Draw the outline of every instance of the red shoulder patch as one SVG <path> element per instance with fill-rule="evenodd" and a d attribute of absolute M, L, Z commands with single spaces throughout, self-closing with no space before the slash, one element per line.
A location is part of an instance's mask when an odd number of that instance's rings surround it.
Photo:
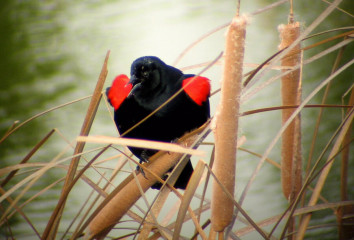
<path fill-rule="evenodd" d="M 192 77 L 184 79 L 182 83 L 182 86 L 189 97 L 197 104 L 201 106 L 203 102 L 205 102 L 209 96 L 210 94 L 210 80 L 207 78 L 199 76 L 194 76 L 196 77 Z"/>
<path fill-rule="evenodd" d="M 108 98 L 110 101 L 115 110 L 117 110 L 126 98 L 130 92 L 132 88 L 132 84 L 128 84 L 129 80 L 129 79 L 126 75 L 122 74 L 117 76 L 114 80 L 110 89 L 109 90 L 108 94 Z"/>

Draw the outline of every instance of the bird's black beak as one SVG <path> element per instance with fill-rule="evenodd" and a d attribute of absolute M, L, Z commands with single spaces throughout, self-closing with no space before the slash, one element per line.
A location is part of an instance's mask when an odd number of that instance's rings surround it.
<path fill-rule="evenodd" d="M 130 79 L 129 83 L 132 84 L 133 87 L 128 96 L 132 96 L 136 95 L 134 94 L 137 89 L 140 89 L 141 85 L 141 81 L 142 83 L 141 79 L 138 78 L 134 75 L 132 75 Z"/>
<path fill-rule="evenodd" d="M 132 75 L 129 82 L 131 84 L 134 86 L 137 84 L 141 83 L 142 82 L 141 79 L 137 78 L 135 75 Z"/>

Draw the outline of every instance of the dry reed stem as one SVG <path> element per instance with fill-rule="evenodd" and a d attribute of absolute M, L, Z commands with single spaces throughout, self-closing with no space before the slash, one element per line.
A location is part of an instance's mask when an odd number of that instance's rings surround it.
<path fill-rule="evenodd" d="M 122 188 L 101 210 L 94 218 L 91 222 L 87 230 L 87 239 L 103 239 L 106 235 L 140 197 L 141 195 L 138 184 L 145 193 L 157 180 L 156 175 L 161 177 L 172 167 L 175 165 L 183 154 L 179 153 L 164 153 L 157 159 L 149 164 L 148 168 L 145 172 L 146 178 L 141 174 L 137 175 L 136 179 L 133 179 Z M 181 143 L 185 146 L 191 146 L 196 138 L 196 136 L 192 136 Z"/>
<path fill-rule="evenodd" d="M 100 136 L 80 136 L 76 138 L 78 142 L 88 142 L 95 143 L 112 144 L 116 144 L 122 146 L 127 146 L 140 148 L 157 150 L 164 151 L 168 151 L 187 154 L 193 155 L 197 155 L 203 157 L 205 152 L 198 150 L 186 148 L 180 145 L 172 143 L 168 143 L 164 142 L 148 140 L 137 139 L 127 138 L 116 137 Z"/>
<path fill-rule="evenodd" d="M 157 217 L 160 213 L 168 196 L 169 196 L 170 190 L 169 188 L 163 188 L 159 194 L 159 195 L 155 202 L 154 202 L 152 207 L 143 224 L 143 228 L 142 228 L 138 237 L 138 240 L 143 240 L 147 239 L 151 232 L 154 226 L 153 224 L 149 224 L 154 221 L 153 216 Z"/>
<path fill-rule="evenodd" d="M 200 37 L 195 41 L 193 42 L 183 50 L 173 63 L 173 66 L 176 66 L 188 52 L 189 52 L 196 46 L 201 42 L 206 39 L 213 34 L 229 26 L 231 22 L 227 22 L 213 29 Z M 248 15 L 253 16 L 254 16 L 270 10 L 288 2 L 290 0 L 280 0 L 275 2 L 253 12 Z M 185 68 L 180 68 L 183 69 L 188 69 L 188 67 L 183 67 Z"/>
<path fill-rule="evenodd" d="M 62 202 L 62 206 L 58 204 L 53 212 L 49 221 L 46 227 L 42 236 L 43 239 L 54 239 L 59 225 L 61 216 L 66 202 L 62 200 L 68 197 L 64 195 L 69 193 L 68 189 L 75 176 L 77 168 L 80 159 L 80 155 L 76 157 L 73 157 L 72 161 L 71 161 L 67 175 L 59 201 Z M 89 133 L 98 108 L 99 103 L 101 99 L 103 86 L 108 72 L 107 67 L 108 60 L 110 51 L 108 51 L 105 58 L 95 89 L 88 108 L 85 119 L 80 132 L 80 136 L 87 136 Z M 85 145 L 85 142 L 78 142 L 76 146 L 74 151 L 74 155 L 81 153 Z"/>
<path fill-rule="evenodd" d="M 162 187 L 155 199 L 150 211 L 150 208 L 147 212 L 152 212 L 154 216 L 158 216 L 158 215 L 162 208 L 164 203 L 167 199 L 167 197 L 170 192 L 170 188 Z M 195 149 L 205 138 L 210 132 L 210 126 L 209 128 L 210 121 L 207 121 L 204 125 L 190 133 L 190 135 L 199 134 L 198 138 L 196 142 L 191 148 Z M 185 165 L 188 159 L 189 158 L 183 158 L 174 168 L 169 177 L 165 182 L 173 185 L 179 176 Z M 152 224 L 145 224 L 141 232 L 140 231 L 139 239 L 146 239 L 149 233 L 152 228 Z M 170 211 L 170 213 L 166 216 L 162 222 L 162 225 L 166 225 L 171 219 L 174 214 L 174 211 Z M 151 222 L 152 215 L 150 213 L 147 217 L 146 221 Z M 168 228 L 174 228 L 174 223 L 173 226 L 168 226 Z M 184 138 L 189 136 L 187 134 Z M 150 221 L 147 221 L 149 217 Z M 155 236 L 160 234 L 154 234 Z"/>
<path fill-rule="evenodd" d="M 312 206 L 316 205 L 316 204 L 328 175 L 329 171 L 330 171 L 333 164 L 333 159 L 338 153 L 344 140 L 345 136 L 350 129 L 352 122 L 354 118 L 354 108 L 352 108 L 348 113 L 344 123 L 342 127 L 335 143 L 329 155 L 326 165 L 323 169 L 319 177 L 315 187 L 314 190 L 313 194 L 311 196 L 308 206 Z M 298 234 L 296 239 L 303 239 L 312 214 L 308 214 L 303 217 L 298 230 Z"/>
<path fill-rule="evenodd" d="M 198 232 L 191 237 L 192 240 L 194 236 L 199 235 L 198 229 L 204 229 L 210 224 L 210 220 L 207 220 L 201 227 L 199 224 L 197 217 L 194 213 L 203 212 L 210 210 L 210 204 L 206 204 L 202 206 L 202 208 L 195 209 L 194 212 L 192 209 L 188 208 L 189 215 L 186 215 L 186 216 L 183 221 L 186 222 L 190 220 L 192 220 L 195 224 Z M 163 220 L 160 225 L 164 225 L 168 224 L 165 228 L 168 229 L 173 229 L 175 226 L 176 222 L 171 222 L 170 224 L 167 223 Z M 154 235 L 147 239 L 154 239 L 162 236 L 160 232 L 156 232 Z M 173 217 L 168 214 L 169 221 Z M 175 213 L 173 210 L 173 214 Z"/>
<path fill-rule="evenodd" d="M 57 158 L 55 158 L 47 164 L 46 164 L 41 168 L 37 171 L 26 177 L 9 189 L 0 196 L 0 203 L 3 201 L 21 187 L 24 186 L 22 190 L 16 197 L 8 207 L 6 211 L 5 210 L 1 216 L 0 214 L 0 222 L 1 222 L 7 217 L 9 212 L 14 208 L 13 206 L 18 202 L 31 187 L 35 184 L 37 180 L 45 174 L 45 172 L 52 168 L 58 164 Z M 1 169 L 0 170 L 0 174 L 1 176 L 1 172 L 6 173 L 10 171 L 15 169 L 25 167 L 22 165 L 32 165 L 34 164 L 30 164 L 26 163 L 28 164 L 17 164 L 17 165 Z"/>
<path fill-rule="evenodd" d="M 237 209 L 244 217 L 248 222 L 250 224 L 254 227 L 261 236 L 265 239 L 269 239 L 266 234 L 265 234 L 261 228 L 259 228 L 253 220 L 246 212 L 241 206 L 241 204 L 235 200 L 234 196 L 231 195 L 225 187 L 216 177 L 212 170 L 210 169 L 208 165 L 206 165 L 207 168 L 210 173 L 214 178 L 215 182 L 221 187 L 223 191 L 226 195 L 233 203 L 234 205 Z M 210 233 L 214 232 L 216 231 L 212 228 L 211 227 Z M 222 233 L 224 232 L 220 232 L 218 233 Z M 210 240 L 210 235 L 209 238 Z"/>
<path fill-rule="evenodd" d="M 204 171 L 204 163 L 201 161 L 199 161 L 196 166 L 190 180 L 184 193 L 180 207 L 178 213 L 174 232 L 173 236 L 173 240 L 175 240 L 179 239 L 183 223 L 191 201 L 198 186 L 200 180 Z M 202 239 L 206 240 L 208 238 L 205 234 L 202 229 L 198 229 L 199 234 L 201 235 Z"/>
<path fill-rule="evenodd" d="M 320 14 L 306 29 L 302 32 L 300 37 L 290 45 L 288 49 L 286 49 L 272 61 L 269 67 L 264 69 L 255 79 L 254 81 L 256 82 L 267 73 L 274 64 L 284 56 L 295 46 L 300 43 L 300 41 L 310 34 L 309 33 L 313 31 L 320 23 L 324 21 L 324 19 L 344 0 L 334 0 L 329 7 Z M 243 102 L 249 98 L 267 85 L 276 80 L 278 77 L 269 80 L 265 83 L 253 90 L 251 93 L 243 94 L 242 98 L 243 98 L 242 102 Z"/>
<path fill-rule="evenodd" d="M 83 97 L 79 99 L 74 100 L 60 105 L 53 107 L 37 114 L 36 114 L 33 116 L 20 123 L 19 121 L 15 121 L 11 127 L 10 127 L 6 133 L 0 140 L 0 144 L 4 141 L 11 135 L 16 131 L 28 123 L 34 120 L 35 119 L 40 117 L 48 113 L 58 109 L 72 104 L 89 98 L 92 97 L 91 95 L 89 96 Z"/>
<path fill-rule="evenodd" d="M 229 27 L 226 38 L 225 57 L 225 63 L 221 91 L 221 99 L 216 114 L 215 125 L 213 130 L 215 138 L 215 161 L 213 169 L 216 176 L 229 192 L 234 196 L 235 184 L 236 156 L 239 107 L 240 96 L 242 87 L 242 78 L 244 51 L 244 44 L 245 40 L 247 19 L 244 17 L 235 17 Z M 222 232 L 231 221 L 234 207 L 233 203 L 215 181 L 213 185 L 212 204 L 212 228 L 218 232 Z"/>
<path fill-rule="evenodd" d="M 206 195 L 209 184 L 210 178 L 210 172 L 208 171 L 206 175 L 202 193 L 200 201 L 200 208 L 199 206 L 200 211 L 197 214 L 198 218 L 198 222 L 200 222 L 200 220 L 202 212 L 202 207 L 204 202 L 206 198 Z M 211 154 L 209 161 L 209 168 L 212 168 L 214 163 L 215 155 L 215 146 L 216 145 L 212 144 L 213 146 Z M 196 240 L 197 238 L 198 233 L 196 230 L 195 233 L 193 237 L 190 239 Z M 207 220 L 209 221 L 208 226 L 211 222 L 210 219 Z M 205 224 L 202 226 L 203 227 Z"/>
<path fill-rule="evenodd" d="M 54 182 L 49 185 L 37 193 L 32 196 L 28 199 L 19 205 L 17 209 L 15 205 L 14 207 L 15 209 L 5 217 L 8 219 L 9 219 L 17 212 L 22 209 L 32 201 L 38 197 L 43 194 L 48 190 L 59 183 L 60 182 L 64 180 L 64 178 L 61 178 Z M 6 191 L 1 191 L 1 194 L 4 194 L 5 192 Z M 20 212 L 19 212 L 20 214 L 22 213 Z"/>
<path fill-rule="evenodd" d="M 51 136 L 55 131 L 53 128 L 40 142 L 36 144 L 34 148 L 29 152 L 19 164 L 22 164 L 28 162 L 30 159 L 38 150 Z M 9 173 L 9 175 L 1 182 L 0 187 L 4 187 L 14 176 L 18 171 L 20 169 L 18 169 Z"/>
<path fill-rule="evenodd" d="M 301 208 L 296 209 L 292 215 L 294 216 L 298 216 L 303 215 L 308 213 L 312 213 L 324 210 L 341 208 L 349 206 L 354 205 L 354 201 L 339 201 L 341 202 L 328 203 L 320 204 L 313 206 L 309 206 Z M 256 223 L 259 227 L 265 227 L 275 223 L 276 222 L 282 219 L 286 218 L 290 216 L 289 212 L 286 213 L 273 216 Z M 250 225 L 242 228 L 238 230 L 234 233 L 237 237 L 241 237 L 247 234 L 255 231 L 254 227 Z"/>
<path fill-rule="evenodd" d="M 354 236 L 353 226 L 354 218 L 354 205 L 342 207 L 337 210 L 337 220 L 339 224 L 339 239 L 352 239 Z M 344 138 L 343 144 L 344 148 L 342 152 L 341 167 L 341 200 L 343 201 L 348 200 L 348 171 L 350 155 L 349 151 L 350 147 L 351 137 L 351 131 L 348 131 Z M 352 88 L 350 97 L 349 101 L 349 105 L 354 106 L 354 88 Z M 353 216 L 351 217 L 345 217 L 347 216 Z"/>
<path fill-rule="evenodd" d="M 82 224 L 85 218 L 88 214 L 88 211 L 84 212 L 85 206 L 87 209 L 91 209 L 91 207 L 97 202 L 97 199 L 101 196 L 99 195 L 96 196 L 96 202 L 95 200 L 89 205 L 91 198 L 93 198 L 94 194 L 96 190 L 94 189 L 92 189 L 90 193 L 86 199 L 77 213 L 73 218 L 69 225 L 66 229 L 61 239 L 65 239 L 66 236 L 70 230 L 73 225 L 78 221 L 77 226 L 78 227 Z M 103 176 L 101 176 L 96 185 L 98 186 L 104 178 L 105 173 Z M 79 221 L 79 219 L 78 219 L 80 215 L 82 216 Z M 88 205 L 89 207 L 87 207 Z"/>
<path fill-rule="evenodd" d="M 306 65 L 311 63 L 329 54 L 330 53 L 335 51 L 347 45 L 352 42 L 352 39 L 347 39 L 340 42 L 313 56 L 305 60 L 300 64 L 292 68 L 293 69 L 272 77 L 268 80 L 253 89 L 248 91 L 247 88 L 249 89 L 250 85 L 249 83 L 243 92 L 241 102 L 242 103 L 246 102 L 267 86 L 279 79 L 281 77 L 287 74 L 287 73 L 295 70 L 303 65 Z M 256 76 L 255 75 L 254 80 L 251 81 L 254 83 L 260 80 L 260 78 L 264 76 L 265 72 L 266 74 L 274 64 L 272 62 L 261 72 Z M 285 50 L 280 54 L 277 56 L 279 56 L 283 54 Z M 306 47 L 301 50 L 305 50 L 308 48 Z M 331 40 L 337 39 L 337 36 Z M 318 44 L 313 44 L 312 47 L 313 47 Z M 349 33 L 347 33 L 343 35 L 347 35 Z M 325 42 L 329 42 L 326 39 Z M 278 57 L 274 58 L 275 59 Z"/>
<path fill-rule="evenodd" d="M 322 89 L 328 84 L 332 81 L 341 73 L 347 69 L 354 64 L 354 59 L 352 59 L 352 60 L 346 63 L 327 78 L 324 80 L 313 90 L 311 92 L 302 102 L 301 104 L 287 122 L 288 123 L 294 119 L 295 117 L 312 98 Z M 312 169 L 309 175 L 305 180 L 303 185 L 297 198 L 295 201 L 295 204 L 291 204 L 291 210 L 290 208 L 291 215 L 295 210 L 295 208 L 299 200 L 299 196 L 303 194 L 306 187 L 310 182 L 310 176 L 312 177 L 314 176 L 314 172 L 318 163 L 322 158 L 324 153 L 323 152 Z M 268 156 L 270 151 L 281 136 L 282 133 L 287 126 L 287 123 L 286 125 L 282 127 L 274 138 L 271 142 L 265 153 L 262 157 L 261 161 L 263 162 L 264 161 L 266 156 Z M 271 235 L 278 226 L 279 224 L 279 221 L 273 228 Z M 285 231 L 283 231 L 281 239 L 285 235 Z M 259 166 L 257 166 L 257 173 L 259 170 Z M 328 144 L 329 144 L 333 141 L 331 140 L 330 140 Z M 288 224 L 287 222 L 284 230 Z M 327 149 L 327 147 L 324 148 Z"/>
<path fill-rule="evenodd" d="M 130 182 L 133 180 L 134 177 L 132 173 L 107 197 L 105 199 L 96 209 L 92 214 L 80 228 L 80 230 L 76 231 L 71 239 L 75 239 L 76 237 L 80 235 L 93 219 L 110 200 L 122 189 Z M 192 131 L 192 132 L 185 134 L 181 139 L 180 137 L 179 142 L 183 142 L 186 138 L 187 139 L 191 136 L 198 134 L 198 137 L 191 147 L 191 148 L 195 149 L 205 138 L 210 132 L 210 128 L 209 125 L 210 121 L 207 121 L 204 125 L 199 128 Z M 163 205 L 164 200 L 170 192 L 170 188 L 166 188 L 163 186 L 156 197 L 157 198 L 156 203 L 151 204 L 153 205 L 157 204 L 156 210 L 163 207 L 158 205 Z M 172 186 L 179 175 L 176 170 L 182 166 L 181 162 L 186 160 L 185 156 L 174 168 L 172 172 L 166 182 L 167 182 Z M 160 157 L 163 153 L 162 150 L 149 159 L 150 163 L 154 161 Z M 149 163 L 146 165 L 140 165 L 145 169 L 143 170 L 150 171 L 144 168 L 149 165 Z M 145 235 L 148 229 L 146 227 L 142 235 Z M 139 222 L 146 222 L 145 217 Z M 150 208 L 146 211 L 150 213 Z M 162 228 L 159 224 L 157 228 Z M 133 161 L 138 164 L 135 160 L 131 159 Z M 152 219 L 154 215 L 150 215 Z M 141 239 L 140 234 L 138 239 Z M 142 238 L 143 239 L 147 238 Z"/>
<path fill-rule="evenodd" d="M 34 232 L 38 237 L 39 238 L 40 238 L 40 234 L 31 221 L 23 211 L 21 206 L 17 206 L 13 199 L 10 196 L 6 198 L 6 199 L 11 206 L 12 206 L 11 209 L 14 209 L 13 213 L 18 212 L 23 218 Z M 6 223 L 9 225 L 8 219 L 9 220 L 12 214 L 8 214 L 0 223 L 0 226 L 5 225 L 4 223 Z M 5 194 L 6 192 L 1 186 L 0 189 L 0 194 Z"/>
<path fill-rule="evenodd" d="M 281 155 L 281 178 L 283 193 L 287 199 L 291 201 L 290 196 L 294 197 L 299 191 L 301 187 L 302 178 L 301 171 L 301 164 L 302 160 L 301 153 L 301 124 L 300 115 L 297 115 L 293 122 L 287 127 L 282 136 Z M 281 85 L 282 105 L 299 105 L 301 102 L 301 92 L 300 69 L 297 69 L 282 77 Z M 300 35 L 300 23 L 296 22 L 288 25 L 280 25 L 279 27 L 281 42 L 279 48 L 284 49 L 293 43 Z M 301 46 L 298 43 L 281 61 L 281 65 L 284 67 L 290 67 L 290 68 L 299 64 L 301 59 L 300 50 Z M 282 109 L 282 123 L 285 123 L 296 109 Z M 293 54 L 296 50 L 297 54 Z"/>
<path fill-rule="evenodd" d="M 309 149 L 309 153 L 305 171 L 305 176 L 307 177 L 311 167 L 311 164 L 315 148 L 316 141 L 321 121 L 324 108 L 321 108 L 319 112 L 318 116 L 316 120 L 314 131 L 312 138 L 311 145 Z M 341 60 L 346 46 L 343 46 L 339 51 L 336 58 L 332 68 L 332 73 L 336 70 L 338 69 Z M 326 87 L 324 94 L 322 98 L 321 104 L 325 103 L 327 99 L 331 85 L 331 83 L 329 83 Z M 301 206 L 304 206 L 305 198 L 306 194 L 303 194 L 301 201 Z M 347 39 L 347 36 L 343 37 Z"/>

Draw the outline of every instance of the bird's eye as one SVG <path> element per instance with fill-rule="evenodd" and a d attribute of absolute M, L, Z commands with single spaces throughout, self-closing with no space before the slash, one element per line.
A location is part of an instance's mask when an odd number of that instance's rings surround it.
<path fill-rule="evenodd" d="M 148 71 L 143 71 L 142 73 L 143 77 L 148 77 L 149 74 Z"/>

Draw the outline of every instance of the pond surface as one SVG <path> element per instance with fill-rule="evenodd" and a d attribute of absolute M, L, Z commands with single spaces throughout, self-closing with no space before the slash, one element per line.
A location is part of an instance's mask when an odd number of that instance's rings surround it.
<path fill-rule="evenodd" d="M 15 120 L 23 121 L 37 113 L 56 106 L 90 95 L 93 91 L 107 51 L 110 50 L 109 69 L 106 85 L 108 87 L 115 75 L 123 73 L 129 74 L 132 61 L 140 56 L 149 55 L 156 55 L 168 64 L 173 65 L 183 51 L 192 43 L 207 33 L 229 22 L 235 14 L 235 1 L 180 1 L 144 0 L 124 1 L 25 1 L 15 0 L 0 2 L 1 55 L 0 64 L 1 79 L 0 98 L 0 128 L 2 136 Z M 47 162 L 66 147 L 67 143 L 62 136 L 70 142 L 74 141 L 80 130 L 88 105 L 88 100 L 83 100 L 47 114 L 27 124 L 0 146 L 0 155 L 6 165 L 20 161 L 47 132 L 54 128 L 59 132 L 35 158 L 34 162 Z M 247 33 L 245 61 L 245 72 L 252 69 L 254 63 L 260 63 L 277 51 L 278 39 L 277 25 L 287 20 L 286 5 L 266 13 L 252 17 Z M 281 213 L 287 204 L 281 192 L 279 170 L 273 166 L 265 165 L 253 185 L 243 207 L 257 221 Z M 247 140 L 244 146 L 262 154 L 279 129 L 280 123 L 280 112 L 253 115 L 241 119 L 240 135 L 246 136 Z M 187 73 L 198 73 L 202 67 L 189 68 L 189 66 L 212 61 L 224 50 L 224 37 L 226 29 L 225 26 L 202 41 L 189 51 L 176 65 Z M 281 85 L 277 82 L 241 106 L 243 111 L 280 104 L 279 89 Z M 240 196 L 259 159 L 244 152 L 240 152 L 237 168 L 237 182 L 236 197 Z M 43 229 L 49 216 L 48 210 L 55 204 L 57 191 L 49 192 L 29 209 L 29 214 L 40 223 L 38 229 Z M 91 131 L 92 135 L 118 136 L 105 106 L 102 102 Z M 219 89 L 222 73 L 222 64 L 217 64 L 202 74 L 212 80 L 212 90 Z M 68 208 L 73 212 L 81 203 L 82 195 L 86 195 L 90 188 L 82 183 L 82 192 L 76 190 Z M 267 5 L 262 1 L 242 2 L 241 12 L 252 12 Z M 18 239 L 27 239 L 28 227 L 22 223 L 16 228 L 19 233 Z M 51 182 L 63 175 L 63 171 L 55 171 L 42 181 Z M 269 156 L 279 163 L 279 143 Z M 214 115 L 219 96 L 217 94 L 211 98 L 211 110 Z M 317 112 L 309 112 L 303 116 L 313 118 Z M 211 149 L 204 146 L 205 151 L 210 155 Z M 154 196 L 154 191 L 147 191 L 150 197 Z M 213 137 L 209 136 L 207 141 L 213 141 Z M 44 200 L 47 207 L 42 209 Z"/>

